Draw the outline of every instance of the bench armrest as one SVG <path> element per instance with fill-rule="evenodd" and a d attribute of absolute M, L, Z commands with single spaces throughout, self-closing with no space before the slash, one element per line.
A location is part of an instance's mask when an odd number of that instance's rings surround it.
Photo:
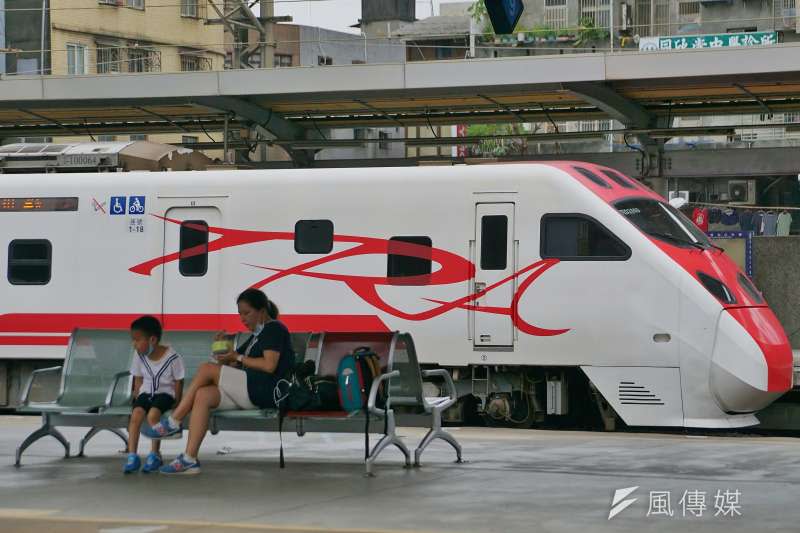
<path fill-rule="evenodd" d="M 388 380 L 392 378 L 401 376 L 399 370 L 395 370 L 391 372 L 382 374 L 372 383 L 368 400 L 367 408 L 369 412 L 377 414 L 383 414 L 382 410 L 376 408 L 377 395 L 381 384 L 385 381 L 387 382 L 387 409 L 390 408 L 390 398 L 388 394 Z"/>
<path fill-rule="evenodd" d="M 454 404 L 458 399 L 457 391 L 452 378 L 448 370 L 444 369 L 433 369 L 431 370 L 422 370 L 421 373 L 423 379 L 435 376 L 444 378 L 448 390 L 447 393 L 450 399 L 443 407 L 446 408 Z"/>
<path fill-rule="evenodd" d="M 31 374 L 21 395 L 20 400 L 20 405 L 24 406 L 28 405 L 29 401 L 29 397 L 32 387 L 37 375 L 45 373 L 53 372 L 62 370 L 63 366 L 57 366 L 34 370 Z"/>
<path fill-rule="evenodd" d="M 125 372 L 120 372 L 114 375 L 113 381 L 108 390 L 104 404 L 104 408 L 110 408 L 113 400 L 113 397 L 119 382 L 121 379 L 126 378 L 130 376 L 130 371 L 123 371 Z"/>

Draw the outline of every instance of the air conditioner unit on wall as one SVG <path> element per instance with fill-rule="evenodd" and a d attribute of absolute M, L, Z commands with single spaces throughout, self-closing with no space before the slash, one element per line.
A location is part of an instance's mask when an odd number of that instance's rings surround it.
<path fill-rule="evenodd" d="M 680 191 L 669 191 L 669 198 L 668 198 L 670 201 L 676 198 L 681 198 L 688 202 L 690 198 L 690 192 L 686 190 L 682 190 Z"/>
<path fill-rule="evenodd" d="M 729 180 L 728 185 L 729 203 L 743 205 L 756 203 L 756 180 Z"/>

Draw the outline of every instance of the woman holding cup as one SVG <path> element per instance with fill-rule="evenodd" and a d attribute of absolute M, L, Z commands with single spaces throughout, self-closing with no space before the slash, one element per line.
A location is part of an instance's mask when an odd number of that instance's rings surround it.
<path fill-rule="evenodd" d="M 212 346 L 214 363 L 205 363 L 201 365 L 179 404 L 169 416 L 162 417 L 160 422 L 142 431 L 149 438 L 164 438 L 179 432 L 182 420 L 191 412 L 188 441 L 185 451 L 169 464 L 161 468 L 163 474 L 193 474 L 201 472 L 197 457 L 200 445 L 207 432 L 211 410 L 257 409 L 274 407 L 274 391 L 279 379 L 288 374 L 294 361 L 290 334 L 285 325 L 278 320 L 279 311 L 276 305 L 259 289 L 247 289 L 238 296 L 237 303 L 240 319 L 251 335 L 234 351 L 224 332 L 218 333 Z"/>

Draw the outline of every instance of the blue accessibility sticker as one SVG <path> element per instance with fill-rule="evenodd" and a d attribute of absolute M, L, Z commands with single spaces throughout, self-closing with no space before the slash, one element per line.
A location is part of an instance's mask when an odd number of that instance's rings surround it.
<path fill-rule="evenodd" d="M 126 208 L 127 202 L 125 196 L 112 196 L 110 202 L 109 213 L 112 215 L 125 215 L 127 211 Z"/>
<path fill-rule="evenodd" d="M 140 215 L 145 213 L 145 196 L 131 196 L 129 199 L 129 203 L 128 214 L 133 215 Z"/>

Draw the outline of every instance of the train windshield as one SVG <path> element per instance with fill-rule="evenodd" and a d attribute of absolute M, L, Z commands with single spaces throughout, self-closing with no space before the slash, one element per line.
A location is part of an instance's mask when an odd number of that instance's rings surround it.
<path fill-rule="evenodd" d="M 640 198 L 623 200 L 615 204 L 616 209 L 641 230 L 649 235 L 672 244 L 700 247 L 712 247 L 707 237 L 695 224 L 679 211 L 667 203 L 651 199 L 644 199 Z"/>

